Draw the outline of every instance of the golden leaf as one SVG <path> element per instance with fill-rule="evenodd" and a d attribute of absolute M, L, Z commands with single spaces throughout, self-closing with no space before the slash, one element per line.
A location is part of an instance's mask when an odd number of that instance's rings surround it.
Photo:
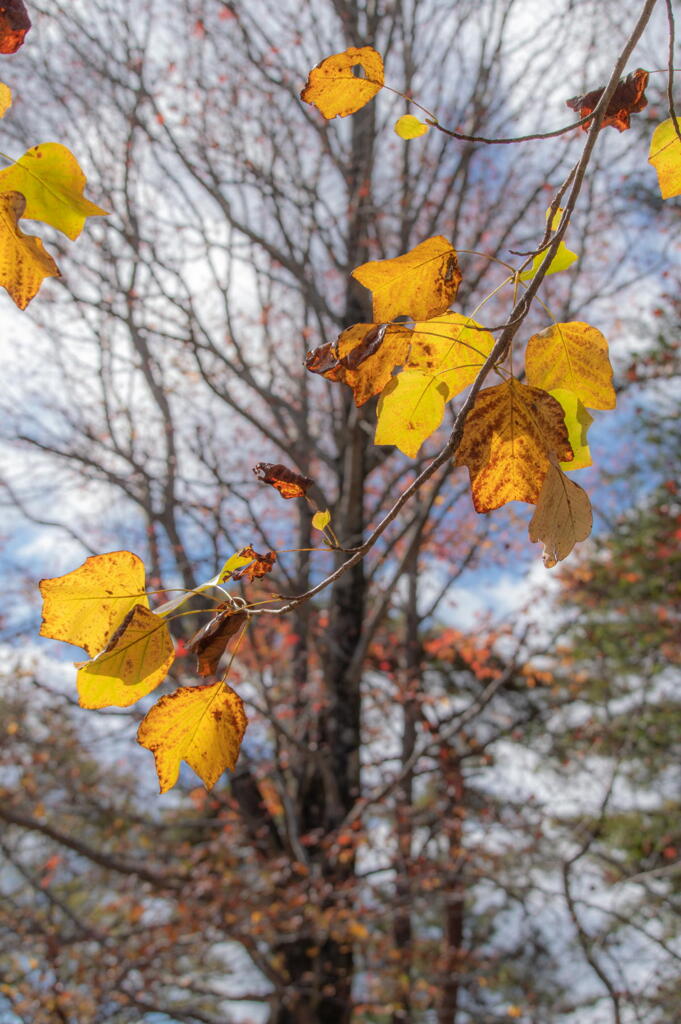
<path fill-rule="evenodd" d="M 42 636 L 63 641 L 81 647 L 91 656 L 103 650 L 113 634 L 133 608 L 138 605 L 149 606 L 145 592 L 145 572 L 143 562 L 133 553 L 124 550 L 89 557 L 78 569 L 59 577 L 42 580 L 39 585 L 43 600 L 43 618 L 40 632 Z"/>
<path fill-rule="evenodd" d="M 562 406 L 565 416 L 565 421 L 568 432 L 569 442 L 574 454 L 573 461 L 561 463 L 561 469 L 568 471 L 580 469 L 593 465 L 589 446 L 587 440 L 587 432 L 593 422 L 593 418 L 578 397 L 566 389 L 554 389 L 550 393 Z"/>
<path fill-rule="evenodd" d="M 378 445 L 394 445 L 408 457 L 415 457 L 422 444 L 441 424 L 448 395 L 446 383 L 436 380 L 432 375 L 413 370 L 405 370 L 390 381 L 379 399 L 377 414 L 377 425 L 374 443 Z"/>
<path fill-rule="evenodd" d="M 93 660 L 78 667 L 77 683 L 81 707 L 93 709 L 110 706 L 127 707 L 146 695 L 162 682 L 174 660 L 174 649 L 166 621 L 142 604 L 137 604 L 127 615 L 112 637 L 105 650 Z"/>
<path fill-rule="evenodd" d="M 3 117 L 12 104 L 12 95 L 11 90 L 5 83 L 0 83 L 0 117 Z"/>
<path fill-rule="evenodd" d="M 183 759 L 199 776 L 207 788 L 211 788 L 225 769 L 234 770 L 247 722 L 241 698 L 220 680 L 210 685 L 184 688 L 160 699 L 150 710 L 139 726 L 137 738 L 140 745 L 153 752 L 162 793 L 168 791 L 177 782 L 180 763 Z"/>
<path fill-rule="evenodd" d="M 444 312 L 455 299 L 461 279 L 456 252 L 444 236 L 433 236 L 403 255 L 390 259 L 367 262 L 354 270 L 351 275 L 373 293 L 373 317 L 376 322 L 387 322 L 402 314 L 417 320 L 427 320 Z"/>
<path fill-rule="evenodd" d="M 613 409 L 617 403 L 612 381 L 613 376 L 608 354 L 608 343 L 600 331 L 585 322 L 568 322 L 555 324 L 530 338 L 526 352 L 526 371 L 528 384 L 549 391 L 560 388 L 573 392 L 587 407 L 597 409 Z"/>
<path fill-rule="evenodd" d="M 38 291 L 43 280 L 47 277 L 61 277 L 60 272 L 55 262 L 44 248 L 41 240 L 35 236 L 25 235 L 18 225 L 18 220 L 23 216 L 26 203 L 23 195 L 15 190 L 0 194 L 0 285 L 5 288 L 17 306 L 21 309 L 25 308 Z"/>
<path fill-rule="evenodd" d="M 512 500 L 536 503 L 548 469 L 550 455 L 554 453 L 559 460 L 570 461 L 572 455 L 562 409 L 559 403 L 546 392 L 511 379 L 502 384 L 481 391 L 466 420 L 462 438 L 455 459 L 457 466 L 467 465 L 469 469 L 474 506 L 477 512 L 489 512 Z"/>
<path fill-rule="evenodd" d="M 538 499 L 536 509 L 529 525 L 529 538 L 534 543 L 540 541 L 544 544 L 543 559 L 545 567 L 551 568 L 570 553 L 577 542 L 585 540 L 592 531 L 592 513 L 590 501 L 585 491 L 565 475 L 558 466 L 551 461 Z"/>
<path fill-rule="evenodd" d="M 670 118 L 657 126 L 652 136 L 649 153 L 649 162 L 654 166 L 657 173 L 660 190 L 663 199 L 669 198 L 681 194 L 681 140 L 675 128 L 674 121 Z M 681 117 L 676 120 L 681 132 Z"/>
<path fill-rule="evenodd" d="M 354 113 L 368 103 L 382 87 L 384 82 L 383 60 L 378 52 L 369 46 L 359 48 L 351 47 L 343 52 L 327 57 L 311 70 L 305 87 L 301 93 L 301 100 L 316 106 L 327 120 L 338 116 L 344 117 Z M 352 70 L 359 65 L 364 70 L 366 77 L 358 77 Z"/>
<path fill-rule="evenodd" d="M 81 233 L 87 216 L 106 216 L 107 212 L 84 197 L 83 193 L 86 183 L 86 179 L 75 157 L 65 146 L 57 143 L 43 143 L 33 147 L 10 167 L 0 172 L 0 192 L 15 190 L 23 194 L 26 200 L 25 218 L 43 221 L 56 228 L 73 240 Z"/>
<path fill-rule="evenodd" d="M 315 513 L 312 518 L 311 524 L 313 528 L 319 531 L 324 531 L 331 521 L 331 516 L 330 512 L 327 508 L 326 510 L 320 510 Z"/>
<path fill-rule="evenodd" d="M 401 138 L 405 140 L 411 140 L 425 135 L 429 130 L 430 125 L 421 121 L 413 115 L 404 115 L 396 121 L 394 128 L 395 133 Z"/>

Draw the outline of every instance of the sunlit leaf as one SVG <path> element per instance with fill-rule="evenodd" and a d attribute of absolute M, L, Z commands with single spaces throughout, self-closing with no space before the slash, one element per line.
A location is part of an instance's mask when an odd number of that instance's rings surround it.
<path fill-rule="evenodd" d="M 670 118 L 659 124 L 652 136 L 649 153 L 649 162 L 654 166 L 658 176 L 658 180 L 662 198 L 668 198 L 681 194 L 681 140 L 675 128 L 674 121 Z M 678 120 L 679 131 L 681 131 L 681 116 Z"/>
<path fill-rule="evenodd" d="M 574 454 L 574 459 L 569 462 L 562 462 L 559 467 L 566 471 L 584 468 L 593 464 L 587 440 L 587 432 L 593 422 L 593 418 L 578 397 L 571 392 L 564 389 L 556 389 L 549 392 L 561 405 L 565 414 L 565 421 L 568 432 L 569 442 Z"/>
<path fill-rule="evenodd" d="M 0 117 L 3 117 L 12 104 L 12 96 L 11 89 L 5 84 L 0 82 Z"/>
<path fill-rule="evenodd" d="M 14 54 L 24 42 L 25 37 L 31 26 L 31 22 L 24 4 L 22 0 L 5 0 L 0 7 L 0 54 Z"/>
<path fill-rule="evenodd" d="M 379 399 L 377 414 L 377 425 L 374 443 L 378 445 L 394 445 L 410 457 L 415 457 L 422 444 L 441 424 L 448 395 L 447 385 L 443 381 L 439 381 L 429 374 L 413 370 L 406 370 L 391 380 Z"/>
<path fill-rule="evenodd" d="M 214 581 L 218 585 L 222 585 L 231 578 L 235 571 L 246 565 L 252 560 L 250 555 L 247 553 L 249 549 L 245 547 L 228 558 Z"/>
<path fill-rule="evenodd" d="M 578 258 L 577 254 L 568 249 L 565 243 L 561 241 L 555 254 L 549 265 L 545 275 L 546 276 L 565 270 L 575 262 Z M 532 280 L 546 257 L 546 250 L 534 256 L 531 267 L 518 277 L 520 281 Z M 559 224 L 564 211 L 559 207 L 551 218 L 550 230 L 555 231 Z M 551 214 L 551 208 L 546 213 L 547 221 Z"/>
<path fill-rule="evenodd" d="M 137 604 L 127 615 L 110 640 L 105 650 L 92 661 L 78 666 L 77 683 L 81 706 L 92 709 L 110 706 L 128 707 L 157 687 L 166 676 L 175 656 L 172 640 L 165 620 L 151 611 L 144 604 Z"/>
<path fill-rule="evenodd" d="M 108 212 L 83 197 L 86 179 L 74 156 L 65 146 L 55 143 L 44 143 L 33 147 L 11 166 L 0 172 L 0 192 L 15 190 L 23 194 L 26 200 L 25 218 L 40 220 L 58 229 L 71 239 L 76 239 L 81 232 L 88 216 L 106 216 Z"/>
<path fill-rule="evenodd" d="M 38 291 L 45 277 L 61 277 L 59 269 L 39 238 L 24 234 L 18 225 L 18 221 L 23 215 L 25 207 L 25 199 L 19 192 L 9 191 L 0 195 L 0 285 L 5 288 L 17 306 L 21 309 L 25 308 Z"/>
<path fill-rule="evenodd" d="M 468 465 L 475 509 L 479 512 L 489 512 L 510 501 L 517 500 L 535 504 L 538 498 L 548 469 L 551 454 L 561 461 L 570 461 L 572 456 L 562 406 L 545 391 L 511 379 L 499 385 L 482 390 L 467 418 L 455 461 L 457 466 Z"/>
<path fill-rule="evenodd" d="M 323 531 L 331 523 L 331 515 L 329 510 L 317 511 L 312 518 L 312 527 L 319 531 Z"/>
<path fill-rule="evenodd" d="M 612 370 L 608 355 L 608 344 L 601 332 L 585 322 L 556 323 L 530 339 L 526 351 L 526 369 L 528 384 L 549 391 L 560 388 L 573 392 L 587 407 L 595 409 L 613 409 L 616 403 Z"/>
<path fill-rule="evenodd" d="M 301 93 L 301 99 L 305 102 L 315 105 L 326 119 L 353 114 L 370 101 L 383 86 L 384 78 L 383 60 L 378 52 L 369 46 L 359 48 L 353 47 L 325 59 L 311 70 L 305 87 Z M 366 77 L 360 77 L 352 70 L 359 65 L 363 70 Z"/>
<path fill-rule="evenodd" d="M 621 132 L 630 128 L 630 114 L 641 111 L 647 104 L 645 92 L 649 76 L 647 71 L 639 68 L 620 80 L 610 100 L 601 127 L 614 126 Z M 580 119 L 593 112 L 603 94 L 604 86 L 566 101 L 568 107 L 578 112 Z M 582 127 L 582 131 L 588 131 L 592 121 L 587 121 Z"/>
<path fill-rule="evenodd" d="M 150 710 L 139 726 L 137 738 L 140 745 L 153 752 L 162 793 L 168 791 L 177 781 L 181 760 L 185 761 L 203 781 L 206 788 L 211 788 L 226 769 L 234 771 L 247 722 L 241 698 L 221 681 L 210 685 L 183 688 L 161 698 Z"/>
<path fill-rule="evenodd" d="M 418 320 L 427 320 L 444 312 L 455 299 L 461 279 L 456 252 L 444 236 L 433 236 L 403 255 L 390 259 L 367 262 L 354 270 L 352 276 L 372 292 L 374 321 L 383 323 L 402 315 Z"/>
<path fill-rule="evenodd" d="M 252 470 L 260 481 L 274 487 L 284 499 L 290 499 L 304 496 L 313 482 L 312 479 L 296 472 L 281 464 L 258 463 Z"/>
<path fill-rule="evenodd" d="M 399 137 L 405 140 L 411 140 L 423 136 L 428 132 L 430 125 L 421 121 L 413 115 L 404 115 L 395 122 L 394 130 Z"/>
<path fill-rule="evenodd" d="M 342 332 L 335 344 L 322 346 L 307 355 L 306 368 L 330 379 L 343 381 L 352 388 L 356 405 L 360 406 L 383 390 L 390 379 L 394 368 L 405 363 L 411 332 L 404 327 L 386 324 L 361 324 L 354 325 Z"/>
<path fill-rule="evenodd" d="M 551 461 L 537 503 L 537 507 L 529 525 L 529 537 L 532 542 L 542 542 L 544 546 L 543 557 L 544 565 L 549 569 L 568 556 L 576 543 L 584 540 L 590 535 L 592 527 L 592 513 L 590 501 L 585 491 L 562 472 L 558 466 Z"/>
<path fill-rule="evenodd" d="M 82 648 L 91 656 L 103 650 L 116 630 L 135 606 L 149 606 L 145 592 L 145 572 L 143 562 L 133 553 L 123 550 L 89 557 L 79 568 L 62 576 L 40 581 L 40 589 L 43 599 L 43 618 L 40 632 L 42 636 L 63 641 Z"/>
<path fill-rule="evenodd" d="M 234 571 L 233 578 L 236 581 L 245 578 L 252 582 L 256 579 L 261 579 L 272 571 L 277 558 L 275 551 L 269 551 L 264 554 L 259 554 L 251 545 L 241 550 L 240 556 L 250 556 L 250 560 L 248 564 Z"/>
<path fill-rule="evenodd" d="M 246 613 L 235 608 L 229 604 L 222 604 L 216 609 L 217 613 L 211 621 L 196 633 L 186 645 L 188 651 L 197 654 L 197 673 L 203 677 L 216 673 L 221 659 L 225 652 L 229 640 L 238 633 L 247 621 Z"/>

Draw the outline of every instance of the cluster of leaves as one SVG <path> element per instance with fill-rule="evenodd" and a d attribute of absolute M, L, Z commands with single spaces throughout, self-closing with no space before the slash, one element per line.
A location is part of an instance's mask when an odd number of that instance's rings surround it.
<path fill-rule="evenodd" d="M 606 340 L 599 330 L 585 322 L 554 322 L 527 340 L 523 379 L 514 374 L 510 346 L 499 348 L 493 332 L 474 318 L 489 296 L 469 315 L 452 310 L 462 278 L 457 251 L 446 238 L 437 234 L 395 258 L 366 262 L 352 276 L 371 292 L 373 321 L 349 326 L 336 340 L 307 353 L 307 369 L 351 387 L 357 407 L 378 397 L 375 444 L 392 446 L 414 458 L 425 441 L 441 426 L 448 403 L 472 385 L 476 392 L 453 453 L 455 465 L 468 467 L 475 510 L 485 514 L 515 499 L 536 506 L 528 530 L 532 542 L 544 542 L 544 564 L 551 568 L 591 533 L 592 515 L 588 496 L 566 473 L 592 464 L 586 434 L 592 419 L 588 409 L 611 410 L 616 402 Z M 44 602 L 42 634 L 82 647 L 92 660 L 78 665 L 78 692 L 83 707 L 128 706 L 149 694 L 166 677 L 175 656 L 167 619 L 192 595 L 184 593 L 151 612 L 141 560 L 129 551 L 91 557 L 73 573 L 40 583 Z M 220 596 L 211 619 L 190 642 L 201 677 L 217 675 L 229 641 L 236 638 L 226 671 L 212 684 L 181 688 L 157 701 L 139 726 L 138 741 L 154 753 L 162 793 L 176 784 L 181 760 L 187 761 L 209 788 L 227 767 L 233 770 L 247 722 L 241 699 L 224 681 L 254 607 L 223 590 L 229 580 L 263 578 L 274 566 L 276 553 L 259 554 L 249 546 L 227 560 L 221 571 L 191 594 L 216 590 Z M 360 47 L 329 57 L 313 69 L 301 97 L 328 118 L 354 114 L 384 87 L 382 58 L 372 47 Z M 557 199 L 549 210 L 545 241 L 517 268 L 509 267 L 506 282 L 515 295 L 537 276 L 566 270 L 576 259 L 561 240 L 567 221 Z M 329 547 L 340 547 L 330 527 L 330 514 L 307 495 L 314 482 L 278 464 L 259 463 L 255 475 L 288 499 L 303 496 L 316 511 L 312 525 L 323 532 Z M 681 192 L 681 137 L 673 118 L 656 128 L 649 158 L 657 169 L 663 196 Z M 605 112 L 605 122 L 624 131 L 631 113 L 643 109 L 648 73 L 640 69 L 619 84 Z M 459 138 L 429 114 L 425 123 L 408 115 L 397 122 L 396 131 L 403 139 L 416 138 L 432 127 Z M 603 89 L 568 101 L 587 127 Z M 495 386 L 480 388 L 490 370 L 501 379 Z M 50 179 L 50 196 L 63 193 Z M 78 208 L 83 217 L 103 210 Z"/>

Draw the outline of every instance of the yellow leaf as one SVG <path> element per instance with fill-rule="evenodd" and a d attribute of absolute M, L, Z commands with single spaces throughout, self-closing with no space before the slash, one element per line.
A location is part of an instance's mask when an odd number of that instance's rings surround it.
<path fill-rule="evenodd" d="M 142 604 L 137 604 L 127 615 L 112 637 L 105 650 L 90 662 L 80 665 L 76 677 L 81 707 L 93 709 L 110 706 L 127 707 L 153 690 L 165 677 L 174 659 L 174 648 L 166 622 Z"/>
<path fill-rule="evenodd" d="M 403 255 L 390 259 L 368 262 L 355 269 L 351 275 L 373 293 L 373 314 L 375 322 L 387 322 L 400 315 L 408 316 L 416 320 L 427 320 L 444 312 L 455 299 L 461 279 L 456 252 L 444 236 L 433 236 Z"/>
<path fill-rule="evenodd" d="M 450 312 L 426 321 L 418 321 L 414 325 L 407 367 L 429 373 L 438 382 L 444 382 L 450 399 L 461 392 L 473 382 L 494 344 L 493 336 L 480 328 L 476 321 L 457 313 Z"/>
<path fill-rule="evenodd" d="M 562 470 L 576 470 L 592 465 L 591 453 L 587 441 L 587 431 L 593 422 L 593 418 L 578 397 L 566 389 L 554 389 L 550 393 L 561 405 L 565 415 L 565 421 L 568 432 L 569 442 L 574 454 L 574 459 L 570 462 L 564 462 L 560 464 Z"/>
<path fill-rule="evenodd" d="M 546 276 L 565 270 L 575 262 L 578 258 L 577 254 L 568 249 L 565 243 L 561 241 L 555 254 L 546 272 Z M 546 255 L 545 250 L 534 257 L 531 267 L 518 277 L 521 282 L 534 278 Z M 550 225 L 553 232 L 558 227 L 563 213 L 562 208 L 558 208 L 552 217 Z M 547 221 L 551 213 L 550 207 L 546 214 Z"/>
<path fill-rule="evenodd" d="M 65 575 L 40 581 L 40 589 L 43 599 L 43 618 L 40 632 L 42 636 L 63 641 L 81 647 L 91 656 L 103 650 L 112 635 L 136 604 L 148 607 L 148 600 L 145 594 L 145 572 L 143 562 L 133 553 L 124 550 L 89 557 L 79 568 Z"/>
<path fill-rule="evenodd" d="M 23 215 L 25 207 L 25 199 L 18 191 L 8 191 L 0 195 L 0 285 L 5 288 L 17 306 L 21 309 L 25 308 L 38 291 L 43 280 L 47 277 L 61 277 L 60 272 L 55 262 L 44 248 L 41 240 L 35 236 L 25 235 L 18 225 L 18 220 Z"/>
<path fill-rule="evenodd" d="M 681 141 L 675 129 L 673 120 L 669 118 L 657 126 L 652 136 L 649 153 L 649 162 L 654 166 L 657 173 L 660 190 L 663 199 L 669 198 L 681 194 Z M 681 118 L 677 118 L 677 123 L 681 131 Z"/>
<path fill-rule="evenodd" d="M 81 233 L 87 216 L 106 216 L 108 212 L 83 197 L 86 179 L 73 154 L 64 146 L 57 143 L 44 143 L 32 147 L 12 166 L 0 172 L 0 192 L 15 190 L 22 193 L 26 199 L 25 218 L 39 220 L 51 225 L 73 240 Z"/>
<path fill-rule="evenodd" d="M 399 137 L 405 140 L 411 140 L 425 135 L 428 131 L 430 126 L 426 123 L 422 122 L 416 117 L 412 115 L 404 115 L 397 120 L 394 126 L 394 130 Z"/>
<path fill-rule="evenodd" d="M 374 443 L 378 445 L 395 445 L 408 457 L 415 457 L 422 444 L 441 424 L 448 395 L 447 385 L 428 374 L 413 370 L 405 370 L 390 381 L 379 399 L 377 414 L 377 426 Z"/>
<path fill-rule="evenodd" d="M 384 82 L 383 60 L 378 52 L 369 46 L 359 48 L 351 47 L 343 52 L 328 57 L 311 70 L 305 87 L 301 93 L 301 99 L 305 102 L 315 105 L 326 119 L 353 114 L 371 100 L 382 87 Z M 366 77 L 357 77 L 352 69 L 359 65 L 364 70 Z"/>
<path fill-rule="evenodd" d="M 181 760 L 186 761 L 200 777 L 207 788 L 211 788 L 225 769 L 234 770 L 247 722 L 241 698 L 221 681 L 210 685 L 184 688 L 162 698 L 153 706 L 139 726 L 137 737 L 139 744 L 153 752 L 162 793 L 172 788 L 177 781 Z"/>
<path fill-rule="evenodd" d="M 489 512 L 512 500 L 524 501 L 533 504 L 537 502 L 549 465 L 549 456 L 554 453 L 559 460 L 569 461 L 572 455 L 562 409 L 559 403 L 545 391 L 511 380 L 480 392 L 467 418 L 455 461 L 457 466 L 467 465 L 469 469 L 474 506 L 477 512 Z"/>
<path fill-rule="evenodd" d="M 5 83 L 0 83 L 0 117 L 3 117 L 12 104 L 12 94 L 10 89 Z"/>
<path fill-rule="evenodd" d="M 526 351 L 526 371 L 528 383 L 543 390 L 550 391 L 560 388 L 573 392 L 587 407 L 595 409 L 613 409 L 617 403 L 612 381 L 612 369 L 608 355 L 608 343 L 600 331 L 585 322 L 556 323 L 530 339 Z"/>
<path fill-rule="evenodd" d="M 253 559 L 252 553 L 247 555 L 243 553 L 246 549 L 241 549 L 240 551 L 232 555 L 224 564 L 215 581 L 218 586 L 228 581 L 234 572 L 240 568 L 250 563 Z"/>
<path fill-rule="evenodd" d="M 331 515 L 328 509 L 323 511 L 317 511 L 312 518 L 312 525 L 315 530 L 323 531 L 328 526 L 331 521 Z"/>
<path fill-rule="evenodd" d="M 360 406 L 372 397 L 380 393 L 391 379 L 393 368 L 406 362 L 411 333 L 408 329 L 395 325 L 357 324 L 343 331 L 336 343 L 339 377 L 352 388 L 356 405 Z"/>
<path fill-rule="evenodd" d="M 566 558 L 578 541 L 583 541 L 590 535 L 592 527 L 592 513 L 590 501 L 585 491 L 563 473 L 557 465 L 550 463 L 529 528 L 529 538 L 534 543 L 540 541 L 544 544 L 543 557 L 544 565 L 548 568 L 555 566 L 557 562 Z"/>

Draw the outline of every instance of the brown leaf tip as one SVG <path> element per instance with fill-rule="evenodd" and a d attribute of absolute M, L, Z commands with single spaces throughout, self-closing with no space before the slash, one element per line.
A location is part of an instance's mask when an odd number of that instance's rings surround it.
<path fill-rule="evenodd" d="M 276 488 L 283 498 L 288 499 L 305 496 L 308 489 L 313 483 L 312 479 L 294 471 L 281 464 L 259 463 L 252 470 L 259 480 Z"/>

